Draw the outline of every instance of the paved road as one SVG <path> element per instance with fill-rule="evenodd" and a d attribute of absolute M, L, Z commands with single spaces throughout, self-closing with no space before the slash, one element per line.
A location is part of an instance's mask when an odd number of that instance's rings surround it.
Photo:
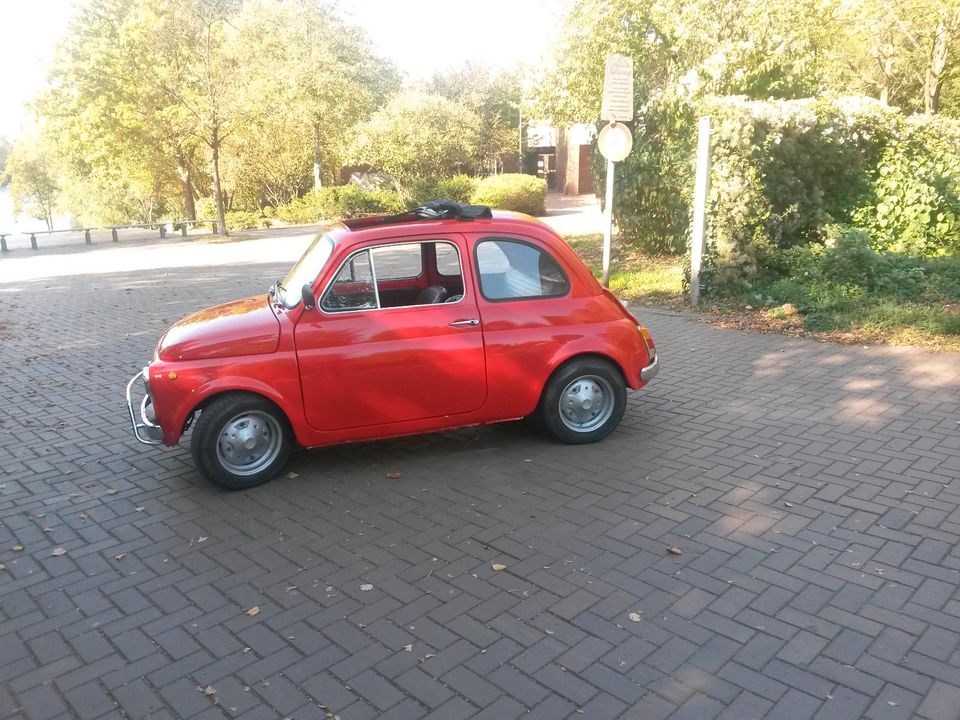
<path fill-rule="evenodd" d="M 0 563 L 0 718 L 164 718 L 550 718 L 957 718 L 960 713 L 960 357 L 899 349 L 847 347 L 722 330 L 662 311 L 641 311 L 658 338 L 665 370 L 648 390 L 632 395 L 622 427 L 602 445 L 562 447 L 522 428 L 504 426 L 297 454 L 286 478 L 249 492 L 225 494 L 196 476 L 187 450 L 138 447 L 128 433 L 121 396 L 123 383 L 148 358 L 159 333 L 182 313 L 264 288 L 285 265 L 254 262 L 71 275 L 18 281 L 0 259 Z"/>

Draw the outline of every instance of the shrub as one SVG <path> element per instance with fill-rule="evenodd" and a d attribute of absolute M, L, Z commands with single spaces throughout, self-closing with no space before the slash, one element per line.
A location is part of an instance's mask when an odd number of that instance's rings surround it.
<path fill-rule="evenodd" d="M 477 204 L 487 205 L 493 208 L 521 212 L 536 216 L 545 214 L 545 202 L 547 187 L 545 180 L 524 174 L 500 174 L 489 176 L 479 180 L 470 201 Z"/>
<path fill-rule="evenodd" d="M 694 170 L 695 118 L 706 113 L 713 119 L 711 189 L 708 201 L 707 257 L 712 264 L 703 271 L 717 289 L 743 289 L 770 282 L 783 275 L 784 252 L 791 247 L 825 242 L 830 225 L 856 225 L 869 232 L 873 249 L 901 252 L 923 257 L 952 254 L 960 248 L 960 120 L 936 116 L 908 118 L 870 98 L 855 98 L 752 101 L 739 97 L 713 98 L 696 105 L 689 99 L 663 94 L 646 103 L 638 113 L 634 151 L 618 167 L 615 219 L 622 238 L 646 251 L 683 252 L 687 245 Z"/>
<path fill-rule="evenodd" d="M 226 224 L 229 229 L 253 229 L 262 227 L 264 228 L 269 227 L 269 220 L 257 212 L 240 210 L 232 210 L 225 213 Z"/>
<path fill-rule="evenodd" d="M 346 219 L 374 214 L 402 212 L 403 207 L 398 194 L 393 190 L 365 189 L 353 185 L 323 187 L 276 208 L 276 215 L 280 220 L 292 224 L 311 224 L 323 221 Z"/>
<path fill-rule="evenodd" d="M 960 251 L 960 121 L 937 117 L 917 116 L 908 120 L 900 137 L 887 146 L 879 163 L 873 197 L 859 212 L 860 218 L 872 231 L 880 248 L 926 256 L 945 255 Z"/>
<path fill-rule="evenodd" d="M 411 205 L 418 206 L 428 201 L 442 199 L 465 203 L 469 203 L 476 187 L 476 180 L 466 175 L 461 174 L 443 178 L 427 177 L 417 180 L 412 184 L 410 193 L 411 197 Z"/>

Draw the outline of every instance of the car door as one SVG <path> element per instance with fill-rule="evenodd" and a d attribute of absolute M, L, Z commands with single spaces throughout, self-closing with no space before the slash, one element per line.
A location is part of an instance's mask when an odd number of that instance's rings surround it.
<path fill-rule="evenodd" d="M 383 241 L 354 250 L 342 263 L 321 293 L 315 310 L 303 313 L 294 332 L 306 415 L 310 426 L 327 432 L 466 414 L 479 409 L 486 399 L 486 372 L 482 333 L 474 290 L 465 269 L 465 242 L 461 236 L 406 238 Z M 443 268 L 438 268 L 437 255 L 444 256 Z"/>

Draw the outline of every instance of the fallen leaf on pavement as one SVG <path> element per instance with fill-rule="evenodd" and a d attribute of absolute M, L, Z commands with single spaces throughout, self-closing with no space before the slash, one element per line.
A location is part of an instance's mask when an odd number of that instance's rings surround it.
<path fill-rule="evenodd" d="M 106 494 L 110 495 L 114 495 L 118 493 L 118 490 L 115 488 L 112 488 L 108 489 Z"/>
<path fill-rule="evenodd" d="M 641 614 L 636 612 L 631 612 L 633 613 L 629 613 L 628 617 L 630 621 L 635 622 L 640 622 L 642 619 Z"/>
<path fill-rule="evenodd" d="M 398 472 L 388 472 L 385 474 L 387 478 L 392 479 L 399 479 L 402 475 L 402 473 Z"/>
<path fill-rule="evenodd" d="M 682 555 L 683 552 L 681 548 L 674 546 L 670 546 L 666 549 L 668 553 L 674 555 Z"/>
<path fill-rule="evenodd" d="M 408 644 L 403 647 L 403 648 L 404 651 L 408 652 L 412 652 L 413 647 L 412 644 Z"/>
<path fill-rule="evenodd" d="M 143 512 L 145 508 L 142 506 L 138 506 L 134 508 L 136 512 Z"/>
<path fill-rule="evenodd" d="M 212 696 L 216 694 L 216 689 L 209 685 L 202 690 L 202 691 L 204 695 L 208 696 Z"/>
<path fill-rule="evenodd" d="M 498 563 L 494 563 L 490 566 L 494 571 L 498 571 L 498 572 L 506 569 L 506 566 L 502 564 Z"/>
<path fill-rule="evenodd" d="M 298 477 L 299 477 L 298 473 L 292 472 L 290 472 L 285 476 L 289 479 L 294 479 Z"/>
<path fill-rule="evenodd" d="M 17 552 L 24 550 L 24 546 L 21 544 L 17 544 L 12 547 L 13 552 L 14 551 L 18 551 Z"/>
<path fill-rule="evenodd" d="M 247 615 L 252 617 L 257 615 L 261 612 L 259 606 L 255 606 L 246 611 Z"/>
<path fill-rule="evenodd" d="M 373 585 L 371 584 L 361 584 L 359 589 L 362 591 L 369 591 L 373 589 Z"/>
<path fill-rule="evenodd" d="M 209 539 L 205 536 L 202 536 L 197 539 L 197 544 L 202 543 Z"/>
<path fill-rule="evenodd" d="M 60 547 L 56 548 L 51 552 L 51 556 L 60 556 L 65 555 L 66 551 L 63 547 Z"/>
<path fill-rule="evenodd" d="M 127 553 L 121 553 L 115 556 L 116 561 L 117 560 L 121 560 L 127 556 Z"/>

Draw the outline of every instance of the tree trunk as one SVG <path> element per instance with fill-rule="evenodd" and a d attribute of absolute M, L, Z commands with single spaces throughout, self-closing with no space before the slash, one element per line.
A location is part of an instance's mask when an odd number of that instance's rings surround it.
<path fill-rule="evenodd" d="M 888 48 L 888 53 L 884 59 L 882 64 L 883 82 L 880 93 L 880 101 L 885 105 L 889 105 L 889 95 L 894 73 L 893 68 L 893 52 L 892 48 Z"/>
<path fill-rule="evenodd" d="M 177 171 L 181 180 L 182 188 L 182 193 L 185 211 L 185 220 L 196 220 L 196 211 L 190 169 L 184 158 L 178 154 L 177 159 Z"/>
<path fill-rule="evenodd" d="M 224 236 L 229 234 L 226 227 L 224 201 L 221 185 L 219 162 L 219 151 L 220 141 L 218 128 L 215 127 L 212 134 L 211 142 L 213 173 L 214 186 L 217 214 L 217 234 Z"/>
<path fill-rule="evenodd" d="M 313 168 L 314 190 L 318 190 L 322 187 L 321 172 L 321 164 L 322 158 L 320 148 L 320 124 L 315 122 L 313 126 Z"/>
<path fill-rule="evenodd" d="M 926 114 L 934 114 L 938 112 L 939 108 L 943 76 L 946 65 L 949 40 L 949 29 L 942 18 L 938 23 L 929 61 L 926 69 L 924 85 L 924 107 Z"/>

